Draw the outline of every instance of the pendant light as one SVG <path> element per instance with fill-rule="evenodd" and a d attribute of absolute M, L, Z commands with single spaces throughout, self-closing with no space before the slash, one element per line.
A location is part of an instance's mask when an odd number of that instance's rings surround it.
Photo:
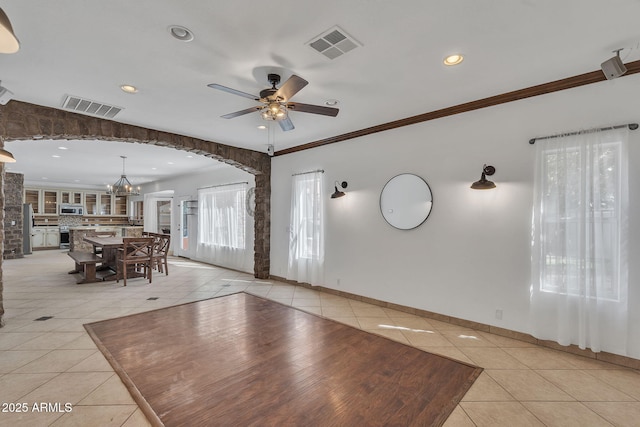
<path fill-rule="evenodd" d="M 112 194 L 116 196 L 123 196 L 140 195 L 140 187 L 134 188 L 126 176 L 125 169 L 125 162 L 126 156 L 120 156 L 123 160 L 123 171 L 121 176 L 119 180 L 113 185 L 108 187 L 107 194 Z"/>

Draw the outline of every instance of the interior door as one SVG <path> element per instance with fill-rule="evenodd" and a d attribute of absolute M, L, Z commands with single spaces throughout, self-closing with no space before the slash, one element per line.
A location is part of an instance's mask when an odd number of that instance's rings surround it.
<path fill-rule="evenodd" d="M 175 248 L 176 252 L 176 255 L 188 258 L 194 258 L 197 242 L 197 201 L 192 200 L 191 196 L 186 196 L 179 199 L 179 206 L 180 218 L 178 222 L 178 227 L 179 241 Z"/>

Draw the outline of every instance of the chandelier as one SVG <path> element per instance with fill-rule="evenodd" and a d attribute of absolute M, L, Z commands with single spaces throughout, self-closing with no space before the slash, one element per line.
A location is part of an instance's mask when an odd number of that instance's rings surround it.
<path fill-rule="evenodd" d="M 277 101 L 272 101 L 266 106 L 261 110 L 261 115 L 264 120 L 275 121 L 284 120 L 287 116 L 287 106 Z"/>
<path fill-rule="evenodd" d="M 134 188 L 130 182 L 127 178 L 125 172 L 125 162 L 126 156 L 120 156 L 123 160 L 123 171 L 121 176 L 119 180 L 113 185 L 109 185 L 108 188 L 107 194 L 112 194 L 116 196 L 121 196 L 140 195 L 140 187 Z"/>

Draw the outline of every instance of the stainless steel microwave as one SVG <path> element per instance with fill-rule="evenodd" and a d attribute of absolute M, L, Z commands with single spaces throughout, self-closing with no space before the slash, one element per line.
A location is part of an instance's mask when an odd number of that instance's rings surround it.
<path fill-rule="evenodd" d="M 75 204 L 61 204 L 59 208 L 59 215 L 80 215 L 80 216 L 84 215 L 84 207 L 83 205 Z"/>

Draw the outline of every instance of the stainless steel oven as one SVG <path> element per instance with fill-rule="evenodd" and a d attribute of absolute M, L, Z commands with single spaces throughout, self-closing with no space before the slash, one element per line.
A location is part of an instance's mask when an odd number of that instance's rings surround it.
<path fill-rule="evenodd" d="M 70 237 L 69 226 L 60 225 L 59 229 L 60 235 L 60 247 L 61 249 L 65 249 L 70 248 Z"/>

